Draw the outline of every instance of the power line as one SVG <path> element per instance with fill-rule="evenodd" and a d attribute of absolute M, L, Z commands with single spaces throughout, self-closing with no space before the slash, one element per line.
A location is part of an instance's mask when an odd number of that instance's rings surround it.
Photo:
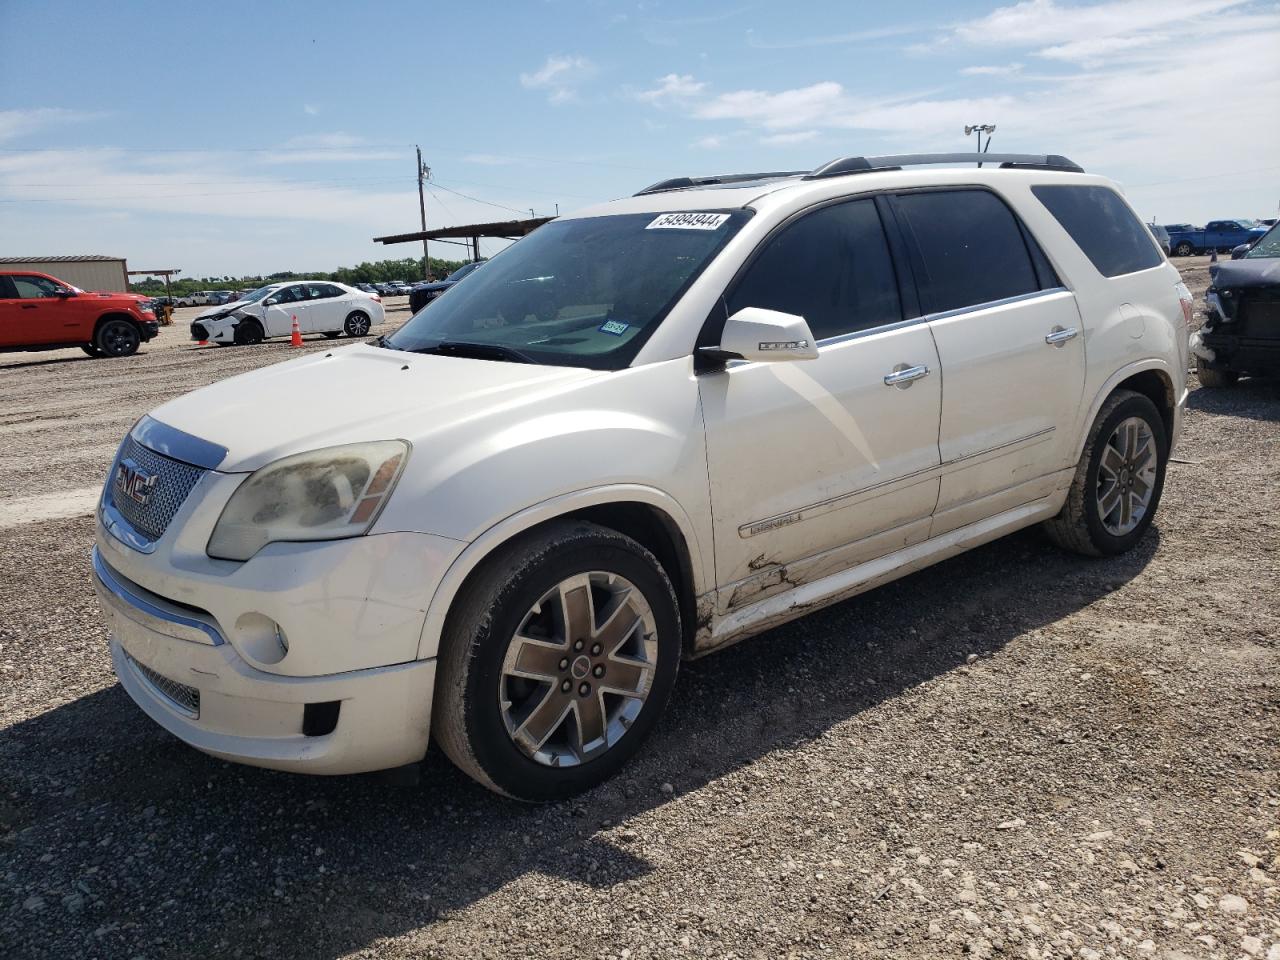
<path fill-rule="evenodd" d="M 441 184 L 433 181 L 434 185 L 450 193 L 465 199 L 487 205 L 506 210 L 523 215 L 525 211 L 521 209 L 514 208 L 501 204 L 476 198 L 452 189 Z"/>

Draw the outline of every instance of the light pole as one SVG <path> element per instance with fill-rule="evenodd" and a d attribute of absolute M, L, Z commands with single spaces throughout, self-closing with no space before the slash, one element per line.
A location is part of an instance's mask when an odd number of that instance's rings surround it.
<path fill-rule="evenodd" d="M 985 153 L 989 149 L 991 138 L 997 128 L 994 124 L 977 124 L 973 125 L 966 125 L 964 128 L 965 136 L 977 133 L 978 153 Z M 982 144 L 982 134 L 986 132 L 987 138 L 985 149 Z M 982 164 L 980 160 L 977 166 L 981 167 Z"/>

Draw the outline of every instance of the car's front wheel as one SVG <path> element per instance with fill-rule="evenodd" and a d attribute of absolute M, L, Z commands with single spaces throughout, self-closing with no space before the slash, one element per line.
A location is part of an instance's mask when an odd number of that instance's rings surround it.
<path fill-rule="evenodd" d="M 139 330 L 135 324 L 130 321 L 122 319 L 111 319 L 103 323 L 99 328 L 95 337 L 94 345 L 105 357 L 122 357 L 134 354 L 139 348 L 141 341 Z"/>
<path fill-rule="evenodd" d="M 1168 442 L 1163 419 L 1150 398 L 1129 390 L 1118 390 L 1104 403 L 1093 424 L 1065 503 L 1058 515 L 1043 524 L 1050 538 L 1061 547 L 1086 555 L 1101 556 L 1115 555 L 1131 549 L 1142 537 L 1153 520 L 1162 492 L 1168 453 Z"/>
<path fill-rule="evenodd" d="M 355 338 L 362 337 L 368 334 L 371 326 L 371 322 L 368 315 L 359 311 L 354 311 L 346 319 L 344 325 L 344 330 L 347 336 Z"/>
<path fill-rule="evenodd" d="M 559 800 L 590 788 L 611 776 L 638 750 L 664 708 L 675 681 L 681 649 L 679 609 L 672 583 L 652 553 L 627 536 L 587 522 L 562 522 L 521 537 L 480 568 L 451 610 L 442 639 L 433 715 L 434 737 L 454 763 L 483 786 L 530 803 Z"/>
<path fill-rule="evenodd" d="M 84 353 L 91 357 L 97 358 L 103 356 L 102 351 L 94 344 L 82 344 L 81 348 Z"/>
<path fill-rule="evenodd" d="M 247 318 L 238 323 L 234 329 L 233 338 L 236 345 L 253 345 L 262 342 L 264 338 L 264 332 L 260 323 L 255 319 Z"/>

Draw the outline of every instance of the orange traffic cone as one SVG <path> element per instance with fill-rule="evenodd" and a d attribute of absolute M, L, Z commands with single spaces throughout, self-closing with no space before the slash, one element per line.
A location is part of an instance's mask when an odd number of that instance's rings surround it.
<path fill-rule="evenodd" d="M 293 314 L 292 319 L 291 342 L 291 347 L 299 347 L 303 346 L 303 342 L 297 317 Z"/>
<path fill-rule="evenodd" d="M 205 346 L 209 345 L 209 341 L 206 339 L 202 339 L 196 342 L 198 346 Z"/>

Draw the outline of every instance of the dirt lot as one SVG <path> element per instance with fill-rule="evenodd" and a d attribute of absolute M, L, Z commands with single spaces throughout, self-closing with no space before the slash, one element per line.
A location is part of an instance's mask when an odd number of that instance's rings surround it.
<path fill-rule="evenodd" d="M 1280 650 L 1280 385 L 1248 380 L 1232 391 L 1195 391 L 1155 528 L 1132 555 L 1101 563 L 1063 554 L 1029 530 L 686 667 L 657 735 L 623 776 L 574 802 L 531 810 L 490 797 L 432 754 L 418 788 L 374 778 L 311 779 L 223 764 L 188 749 L 141 715 L 113 680 L 89 576 L 90 504 L 120 437 L 136 417 L 171 395 L 291 355 L 287 346 L 193 349 L 181 321 L 135 359 L 97 362 L 72 352 L 0 357 L 0 956 L 7 957 L 806 957 L 1280 957 Z M 1204 259 L 1178 262 L 1199 298 L 1206 279 Z"/>

